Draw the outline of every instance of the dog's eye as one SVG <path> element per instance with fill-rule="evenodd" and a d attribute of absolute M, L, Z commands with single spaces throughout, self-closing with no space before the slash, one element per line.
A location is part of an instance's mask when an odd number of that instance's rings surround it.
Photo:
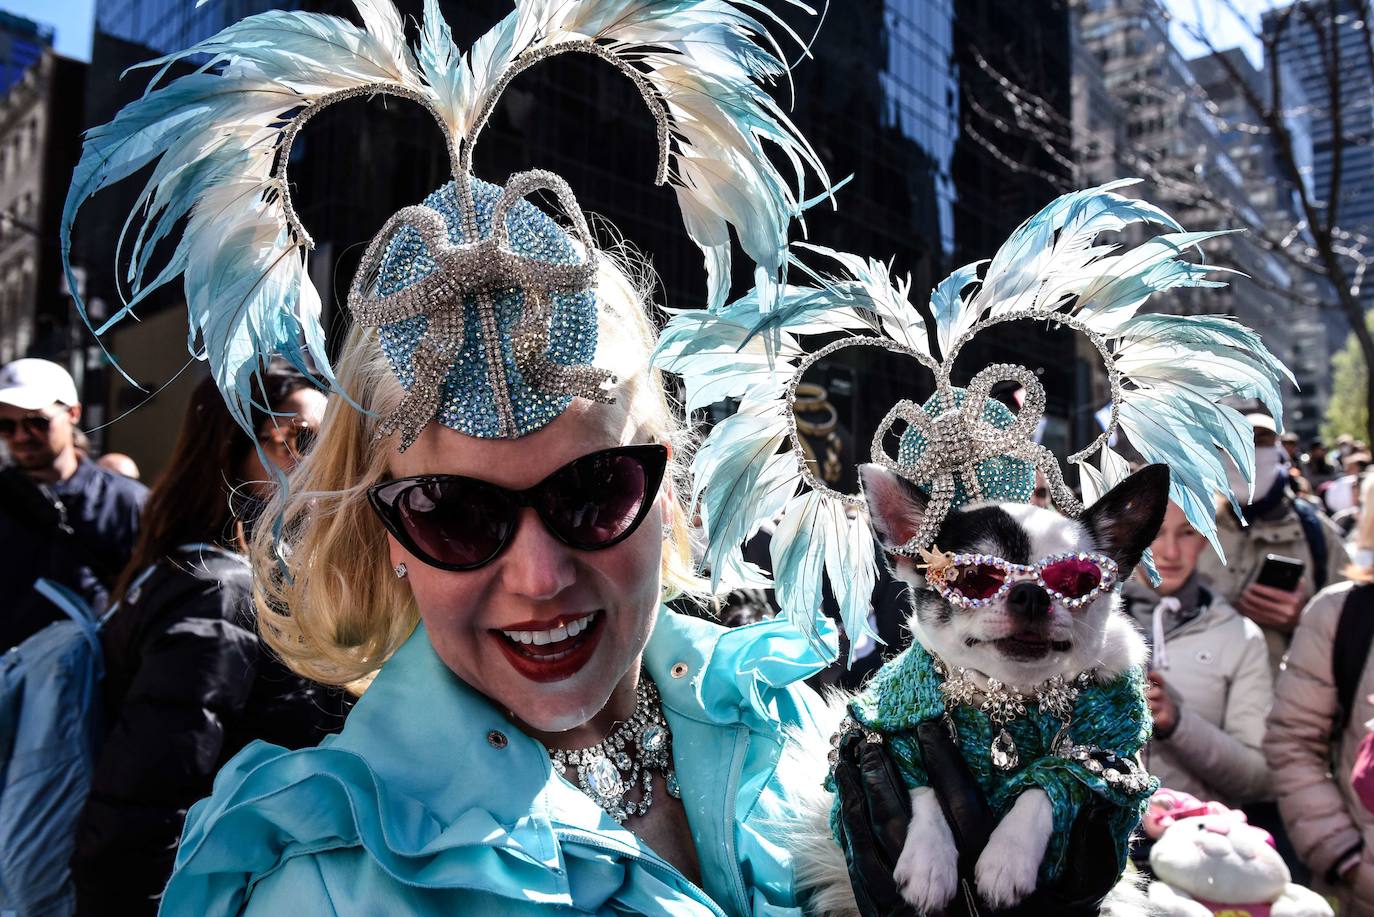
<path fill-rule="evenodd" d="M 979 563 L 957 567 L 946 580 L 948 586 L 967 598 L 974 599 L 986 599 L 992 597 L 1004 583 L 1005 573 L 998 567 L 988 564 Z"/>
<path fill-rule="evenodd" d="M 1087 595 L 1101 583 L 1102 573 L 1097 564 L 1089 560 L 1070 557 L 1046 566 L 1041 572 L 1041 577 L 1047 587 L 1065 598 L 1080 598 Z"/>

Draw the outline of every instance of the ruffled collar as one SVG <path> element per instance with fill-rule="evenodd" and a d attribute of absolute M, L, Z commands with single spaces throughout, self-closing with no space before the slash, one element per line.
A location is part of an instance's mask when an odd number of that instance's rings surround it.
<path fill-rule="evenodd" d="M 631 911 L 651 913 L 660 895 L 699 902 L 707 913 L 722 913 L 715 902 L 734 901 L 732 912 L 744 913 L 749 904 L 732 891 L 742 870 L 748 884 L 749 867 L 732 863 L 733 839 L 758 798 L 759 778 L 735 786 L 721 776 L 722 756 L 767 745 L 747 738 L 755 728 L 775 738 L 794 698 L 781 688 L 822 668 L 825 661 L 784 621 L 772 621 L 732 630 L 664 610 L 646 649 L 645 666 L 659 685 L 682 774 L 683 800 L 694 835 L 704 836 L 703 871 L 710 900 L 684 882 L 676 871 L 573 786 L 554 774 L 546 752 L 481 695 L 456 678 L 435 653 L 421 626 L 380 672 L 341 732 L 313 748 L 290 752 L 261 742 L 251 744 L 219 773 L 214 794 L 191 809 L 166 900 L 169 912 L 236 913 L 254 884 L 292 856 L 337 848 L 361 848 L 380 868 L 405 886 L 470 888 L 544 904 L 571 906 L 575 896 L 610 895 Z M 637 864 L 641 877 L 618 884 L 604 872 L 606 854 Z M 585 877 L 576 893 L 573 873 Z"/>

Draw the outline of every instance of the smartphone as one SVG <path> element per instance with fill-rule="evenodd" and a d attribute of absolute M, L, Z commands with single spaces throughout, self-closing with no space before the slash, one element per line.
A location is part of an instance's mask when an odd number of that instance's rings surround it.
<path fill-rule="evenodd" d="M 1283 555 L 1268 554 L 1255 581 L 1259 584 L 1290 592 L 1296 591 L 1306 566 L 1301 560 Z"/>

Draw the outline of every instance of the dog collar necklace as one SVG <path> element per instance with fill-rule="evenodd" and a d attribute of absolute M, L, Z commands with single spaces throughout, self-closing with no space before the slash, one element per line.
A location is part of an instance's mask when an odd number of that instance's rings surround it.
<path fill-rule="evenodd" d="M 949 712 L 954 708 L 962 706 L 973 707 L 986 716 L 998 731 L 989 745 L 989 756 L 994 766 L 1003 771 L 1013 770 L 1019 763 L 1019 752 L 1007 725 L 1018 718 L 1026 716 L 1029 704 L 1060 721 L 1062 725 L 1053 743 L 1055 753 L 1071 744 L 1068 733 L 1079 692 L 1096 682 L 1096 669 L 1090 669 L 1071 677 L 1056 674 L 1027 692 L 1023 692 L 994 678 L 987 677 L 985 685 L 980 686 L 974 678 L 974 671 L 963 667 L 950 667 L 932 653 L 930 658 L 936 672 L 942 680 L 940 689 L 945 708 L 945 722 L 953 732 L 954 724 Z"/>

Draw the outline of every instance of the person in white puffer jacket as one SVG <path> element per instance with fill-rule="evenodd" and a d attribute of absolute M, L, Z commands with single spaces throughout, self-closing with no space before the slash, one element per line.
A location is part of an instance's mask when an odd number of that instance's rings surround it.
<path fill-rule="evenodd" d="M 1206 539 L 1189 525 L 1182 509 L 1171 502 L 1165 520 L 1151 548 L 1162 582 L 1152 587 L 1142 569 L 1122 589 L 1127 610 L 1152 646 L 1149 698 L 1156 733 L 1146 750 L 1148 770 L 1170 789 L 1236 806 L 1268 797 L 1269 779 L 1261 747 L 1273 691 L 1266 641 L 1259 627 L 1201 584 L 1196 570 L 1199 557 L 1208 547 Z"/>

